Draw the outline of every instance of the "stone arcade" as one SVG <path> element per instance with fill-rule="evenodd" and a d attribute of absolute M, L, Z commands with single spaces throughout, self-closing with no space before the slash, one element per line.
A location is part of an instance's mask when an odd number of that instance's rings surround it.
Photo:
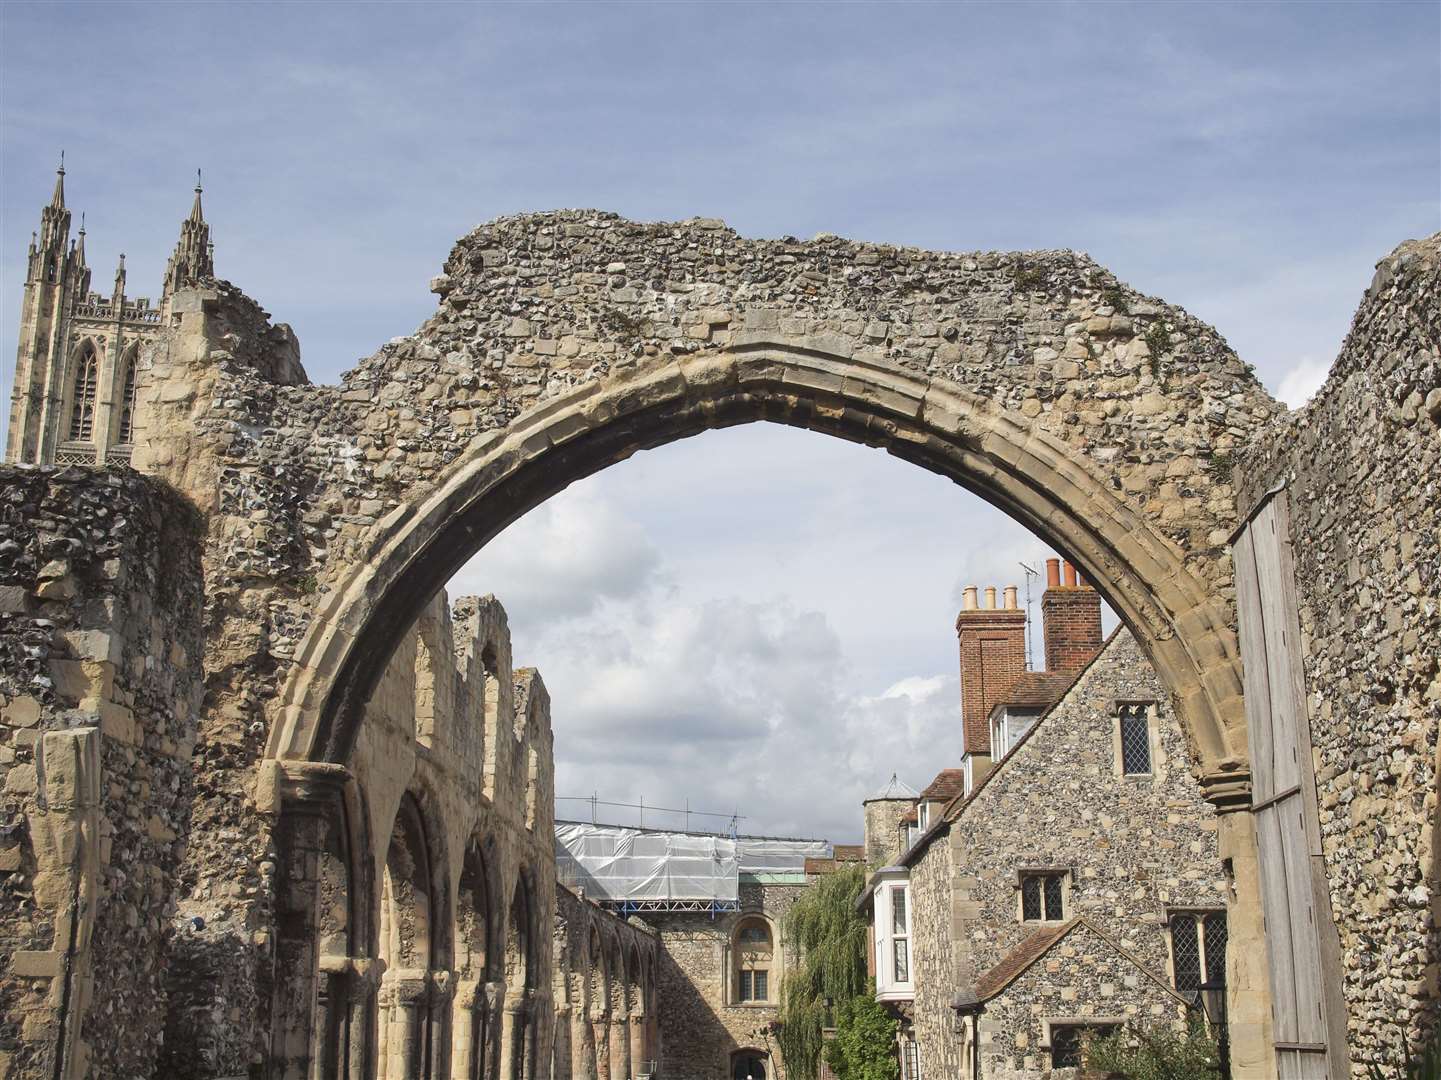
<path fill-rule="evenodd" d="M 102 338 L 58 189 L 30 266 L 0 527 L 4 797 L 0 1054 L 17 1077 L 621 1076 L 652 1031 L 654 938 L 556 894 L 538 823 L 548 821 L 546 696 L 537 678 L 511 675 L 498 608 L 464 600 L 451 616 L 434 597 L 458 566 L 506 525 L 569 483 L 644 449 L 717 426 L 767 419 L 878 446 L 986 496 L 1065 554 L 1117 610 L 1166 691 L 1228 866 L 1228 996 L 1237 1077 L 1347 1075 L 1437 1025 L 1438 497 L 1440 238 L 1405 243 L 1382 262 L 1329 382 L 1307 409 L 1287 414 L 1212 329 L 1071 252 L 939 254 L 838 239 L 746 241 L 715 220 L 643 225 L 595 211 L 564 211 L 498 219 L 460 239 L 433 285 L 440 306 L 415 334 L 388 343 L 330 388 L 307 383 L 291 333 L 195 258 L 171 272 L 160 316 L 134 320 L 119 288 Z M 55 466 L 128 446 L 134 471 Z M 181 249 L 201 244 L 198 204 Z M 546 931 L 559 910 L 565 949 Z"/>

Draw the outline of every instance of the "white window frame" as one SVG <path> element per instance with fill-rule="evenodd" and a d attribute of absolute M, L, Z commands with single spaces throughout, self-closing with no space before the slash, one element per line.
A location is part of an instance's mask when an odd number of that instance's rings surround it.
<path fill-rule="evenodd" d="M 914 995 L 915 964 L 914 935 L 914 914 L 909 879 L 897 873 L 882 878 L 875 886 L 873 907 L 873 935 L 875 946 L 876 999 L 881 1001 L 910 1000 Z M 908 979 L 900 980 L 896 977 L 895 946 L 898 941 L 904 941 L 907 959 Z M 904 897 L 905 911 L 905 931 L 902 935 L 895 932 L 893 898 L 898 893 Z"/>
<path fill-rule="evenodd" d="M 920 833 L 924 833 L 929 825 L 929 803 L 925 800 L 921 800 L 918 805 L 918 819 L 917 828 Z"/>

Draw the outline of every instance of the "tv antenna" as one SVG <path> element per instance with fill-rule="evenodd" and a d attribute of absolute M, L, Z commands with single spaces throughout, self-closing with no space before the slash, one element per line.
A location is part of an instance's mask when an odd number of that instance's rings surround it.
<path fill-rule="evenodd" d="M 1026 622 L 1026 661 L 1028 670 L 1035 670 L 1033 658 L 1032 633 L 1032 619 L 1031 615 L 1032 599 L 1031 579 L 1040 577 L 1038 572 L 1023 562 L 1019 562 L 1025 574 L 1025 597 L 1027 617 Z"/>

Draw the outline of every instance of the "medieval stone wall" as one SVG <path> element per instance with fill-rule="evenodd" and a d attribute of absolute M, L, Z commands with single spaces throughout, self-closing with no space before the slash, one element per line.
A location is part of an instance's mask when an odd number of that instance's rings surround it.
<path fill-rule="evenodd" d="M 275 920 L 277 874 L 261 761 L 316 759 L 347 765 L 366 697 L 409 618 L 477 545 L 527 506 L 507 504 L 439 539 L 408 532 L 421 500 L 471 459 L 481 460 L 523 412 L 564 421 L 534 447 L 607 422 L 617 409 L 670 396 L 696 413 L 643 438 L 658 441 L 732 419 L 712 414 L 722 388 L 741 420 L 768 416 L 879 443 L 937 469 L 971 475 L 1025 520 L 1059 529 L 1076 557 L 1146 629 L 1197 713 L 1210 718 L 1202 741 L 1217 768 L 1234 768 L 1224 718 L 1238 701 L 1224 544 L 1233 511 L 1228 485 L 1203 466 L 1277 411 L 1252 375 L 1212 330 L 1182 311 L 1134 293 L 1086 258 L 1070 252 L 944 255 L 822 237 L 810 242 L 743 240 L 716 221 L 639 225 L 604 213 L 569 211 L 501 219 L 461 240 L 434 286 L 442 304 L 417 334 L 390 342 L 330 388 L 304 384 L 292 339 L 230 285 L 213 281 L 175 293 L 168 332 L 143 354 L 134 464 L 171 482 L 209 513 L 205 565 L 210 645 L 194 831 L 185 876 L 197 905 L 229 897 L 221 926 L 226 986 L 213 997 L 264 1011 L 277 953 L 264 937 Z M 325 696 L 342 672 L 313 653 L 337 639 L 358 650 L 341 715 Z M 634 450 L 635 440 L 581 465 L 567 457 L 548 473 L 555 485 Z M 257 1035 L 227 1027 L 223 1069 L 249 1062 Z M 396 563 L 386 546 L 399 537 L 419 578 L 388 594 Z M 1193 633 L 1217 635 L 1204 658 L 1176 634 L 1182 613 Z M 1067 490 L 1094 532 L 1055 517 Z M 829 400 L 859 394 L 884 422 Z M 877 385 L 863 389 L 846 372 L 867 372 Z M 315 703 L 296 696 L 306 685 L 320 688 Z"/>
<path fill-rule="evenodd" d="M 626 920 L 560 885 L 556 890 L 554 995 L 556 1020 L 551 1072 L 539 1074 L 557 1080 L 595 1080 L 601 1074 L 624 1080 L 650 1073 L 649 1062 L 659 1067 L 664 1054 L 660 1041 L 659 1010 L 670 1005 L 657 997 L 656 978 L 659 965 L 659 938 L 655 931 L 636 918 Z"/>
<path fill-rule="evenodd" d="M 1289 496 L 1309 719 L 1331 910 L 1341 937 L 1352 1062 L 1359 1076 L 1372 1060 L 1397 1066 L 1403 1033 L 1415 1048 L 1441 1021 L 1438 927 L 1441 922 L 1441 853 L 1438 848 L 1438 729 L 1441 725 L 1441 407 L 1441 236 L 1406 243 L 1381 262 L 1326 384 L 1311 403 L 1266 432 L 1238 462 L 1243 510 L 1256 505 L 1274 484 L 1284 484 Z"/>
<path fill-rule="evenodd" d="M 12 1076 L 149 1077 L 167 1014 L 165 975 L 172 914 L 182 890 L 177 868 L 190 830 L 191 756 L 201 699 L 204 640 L 200 521 L 193 508 L 162 485 L 129 471 L 0 466 L 0 888 L 0 1074 Z"/>
<path fill-rule="evenodd" d="M 1021 921 L 1019 871 L 1049 869 L 1068 873 L 1065 917 L 1084 916 L 1162 981 L 1171 977 L 1166 911 L 1172 908 L 1225 908 L 1226 881 L 1217 847 L 1217 819 L 1191 772 L 1185 739 L 1164 691 L 1130 632 L 1121 628 L 1070 689 L 918 854 L 910 857 L 915 934 L 915 1030 L 927 1060 L 959 1071 L 961 1050 L 949 1005 L 957 987 L 974 985 L 1041 924 Z M 1151 702 L 1152 773 L 1148 776 L 1120 776 L 1116 702 Z"/>
<path fill-rule="evenodd" d="M 805 890 L 804 885 L 741 883 L 739 913 L 717 916 L 701 913 L 648 913 L 647 922 L 659 932 L 662 947 L 656 989 L 664 1004 L 660 1017 L 667 1080 L 730 1080 L 730 1057 L 736 1050 L 753 1048 L 770 1054 L 770 1080 L 784 1079 L 778 1047 L 766 1028 L 778 1015 L 781 974 L 799 960 L 786 946 L 781 929 L 784 915 Z M 775 957 L 769 977 L 769 1001 L 764 1004 L 737 1003 L 731 963 L 735 925 L 748 915 L 763 914 L 772 929 Z"/>

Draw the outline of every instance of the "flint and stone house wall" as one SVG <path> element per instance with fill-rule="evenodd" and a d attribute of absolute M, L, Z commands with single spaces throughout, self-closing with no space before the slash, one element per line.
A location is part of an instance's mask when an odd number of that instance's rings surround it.
<path fill-rule="evenodd" d="M 950 1004 L 960 988 L 971 987 L 1038 927 L 1020 920 L 1019 870 L 1052 869 L 1069 871 L 1066 917 L 1084 916 L 1158 978 L 1169 980 L 1168 908 L 1225 908 L 1226 881 L 1216 842 L 1217 820 L 1192 774 L 1184 737 L 1161 685 L 1129 631 L 1121 628 L 1052 709 L 966 801 L 920 841 L 908 858 L 915 934 L 915 1030 L 929 1075 L 962 1075 L 961 1046 Z M 1120 776 L 1116 702 L 1152 702 L 1152 775 L 1141 777 Z M 982 1014 L 982 1031 L 1030 1025 L 1032 1048 L 1040 1038 L 1031 1006 L 1013 987 L 1001 1005 Z M 1023 1068 L 1019 1052 L 1009 1066 Z"/>

